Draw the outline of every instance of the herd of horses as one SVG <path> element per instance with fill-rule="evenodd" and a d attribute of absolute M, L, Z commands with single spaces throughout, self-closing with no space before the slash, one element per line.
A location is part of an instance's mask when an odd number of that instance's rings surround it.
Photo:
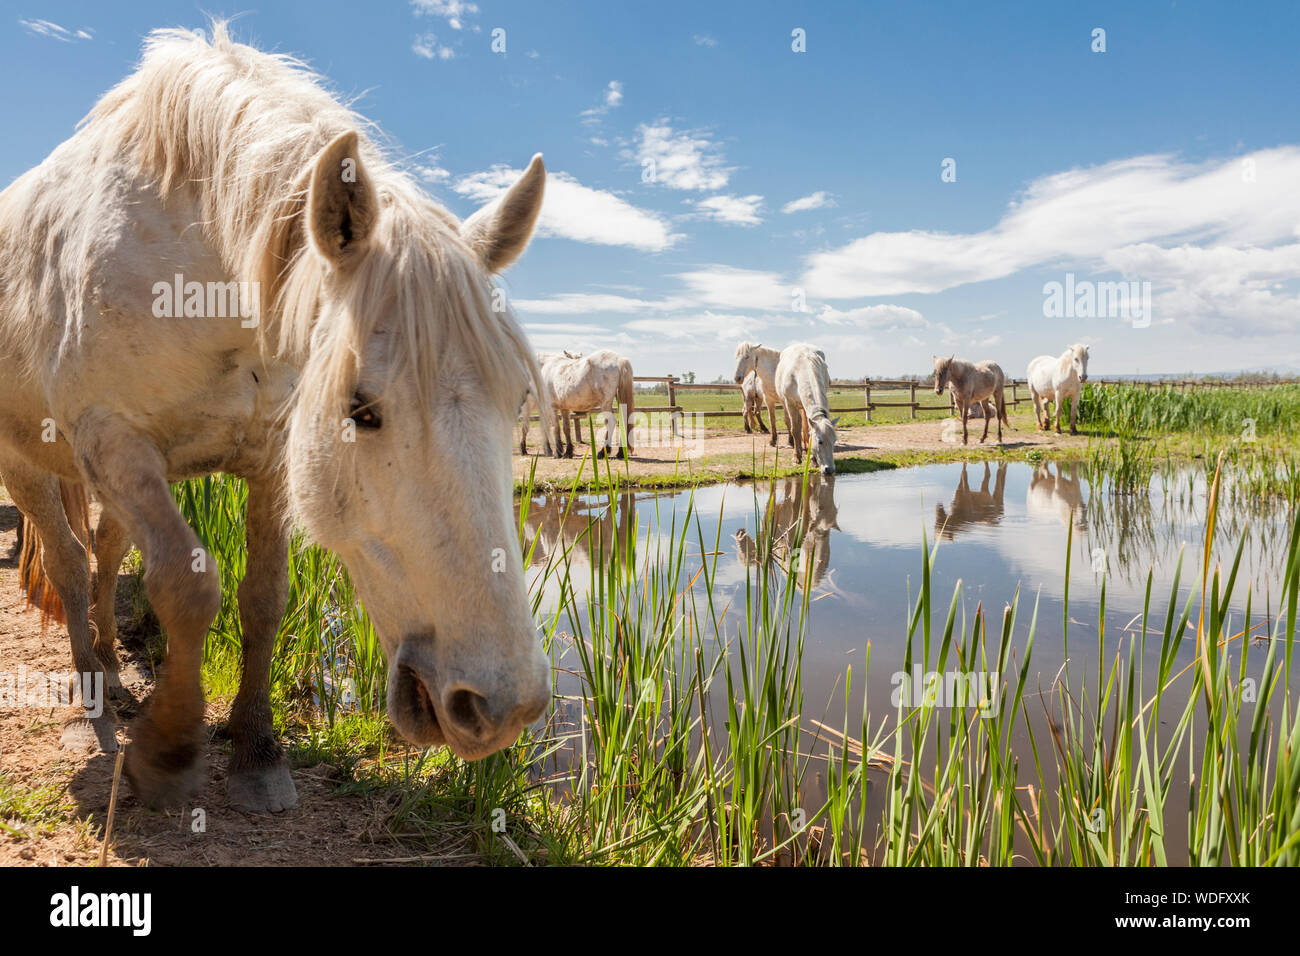
<path fill-rule="evenodd" d="M 295 526 L 343 560 L 388 659 L 387 711 L 398 732 L 416 745 L 444 744 L 464 759 L 479 759 L 511 744 L 551 701 L 551 666 L 536 637 L 513 510 L 512 429 L 528 403 L 555 426 L 544 439 L 553 453 L 572 455 L 569 415 L 633 405 L 631 365 L 614 352 L 535 354 L 514 315 L 497 307 L 495 277 L 523 254 L 541 210 L 547 176 L 540 153 L 498 198 L 462 222 L 435 202 L 380 148 L 367 121 L 340 102 L 302 62 L 237 43 L 219 21 L 208 31 L 163 30 L 149 35 L 138 68 L 102 97 L 72 136 L 0 194 L 0 362 L 9 376 L 0 395 L 0 479 L 21 513 L 24 582 L 47 616 L 65 622 L 76 670 L 101 677 L 115 698 L 134 705 L 118 679 L 112 624 L 117 570 L 132 543 L 143 553 L 145 591 L 169 644 L 153 694 L 132 722 L 125 769 L 135 795 L 150 806 L 176 806 L 202 785 L 205 705 L 200 678 L 204 641 L 222 603 L 219 569 L 176 505 L 170 483 L 221 472 L 247 482 L 246 571 L 238 589 L 243 671 L 230 716 L 229 800 L 249 810 L 278 811 L 295 805 L 297 795 L 272 719 L 268 675 L 287 598 L 290 533 Z M 778 351 L 747 343 L 738 348 L 736 375 L 752 412 L 783 403 L 791 446 L 831 475 L 836 437 L 825 354 L 803 343 Z M 116 721 L 111 708 L 67 721 L 65 736 L 116 751 Z M 965 403 L 991 394 L 987 369 L 949 360 L 942 378 Z M 203 288 L 215 285 L 256 289 L 249 313 L 211 315 L 202 308 Z M 1059 365 L 1043 370 L 1041 396 L 1061 402 L 1073 373 Z M 187 292 L 183 314 L 158 315 L 155 296 L 174 281 Z"/>
<path fill-rule="evenodd" d="M 830 379 L 824 351 L 806 343 L 796 343 L 779 350 L 744 341 L 736 347 L 734 381 L 741 389 L 744 431 L 769 434 L 769 445 L 777 447 L 776 407 L 779 403 L 785 413 L 786 430 L 796 465 L 808 454 L 823 476 L 835 474 L 834 453 L 840 416 L 831 417 L 829 405 Z M 543 451 L 557 458 L 572 458 L 575 451 L 569 422 L 573 419 L 581 442 L 580 417 L 596 411 L 604 421 L 604 436 L 596 455 L 600 459 L 617 447 L 616 458 L 632 455 L 631 430 L 628 425 L 635 408 L 634 380 L 630 360 L 608 349 L 585 356 L 576 352 L 540 353 L 536 356 L 554 418 L 550 431 L 542 423 Z M 963 445 L 969 442 L 968 419 L 973 416 L 985 420 L 981 443 L 987 440 L 991 421 L 997 423 L 997 440 L 1003 441 L 1002 424 L 1010 426 L 1005 399 L 1006 376 L 995 361 L 972 362 L 952 356 L 933 358 L 935 395 L 948 391 L 954 411 L 960 411 Z M 1070 403 L 1070 433 L 1077 434 L 1078 408 L 1089 359 L 1089 347 L 1075 343 L 1059 356 L 1038 356 L 1029 363 L 1027 377 L 1039 430 L 1049 429 L 1054 408 L 1058 434 L 1066 401 Z M 540 416 L 540 407 L 530 392 L 521 408 L 520 455 L 527 455 L 531 418 Z M 765 405 L 771 428 L 762 419 Z"/>

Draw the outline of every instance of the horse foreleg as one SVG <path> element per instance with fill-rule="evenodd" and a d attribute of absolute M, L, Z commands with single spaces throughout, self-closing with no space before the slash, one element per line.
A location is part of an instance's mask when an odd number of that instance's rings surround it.
<path fill-rule="evenodd" d="M 69 524 L 57 477 L 21 462 L 5 462 L 2 479 L 11 498 L 31 524 L 26 533 L 35 535 L 39 548 L 40 569 L 57 594 L 67 626 L 76 676 L 69 701 L 81 703 L 76 715 L 65 721 L 62 738 L 63 746 L 76 749 L 98 749 L 109 753 L 117 750 L 115 722 L 111 711 L 105 711 L 103 698 L 87 699 L 86 691 L 104 690 L 107 683 L 104 666 L 95 651 L 89 616 L 90 572 L 86 549 Z"/>
<path fill-rule="evenodd" d="M 1071 396 L 1070 401 L 1070 435 L 1078 435 L 1077 422 L 1078 405 L 1080 396 L 1076 394 Z"/>
<path fill-rule="evenodd" d="M 1059 391 L 1055 393 L 1055 413 L 1056 421 L 1055 430 L 1058 435 L 1061 434 L 1062 402 L 1062 395 Z"/>
<path fill-rule="evenodd" d="M 237 593 L 241 625 L 242 678 L 228 721 L 234 750 L 228 771 L 227 793 L 231 804 L 248 810 L 277 812 L 296 806 L 296 790 L 272 723 L 269 683 L 274 644 L 288 597 L 288 561 L 289 539 L 284 518 L 283 490 L 280 482 L 261 476 L 249 479 L 246 525 L 247 566 Z"/>
<path fill-rule="evenodd" d="M 570 459 L 574 457 L 574 447 L 571 430 L 571 417 L 576 419 L 576 415 L 567 410 L 563 411 L 564 452 L 563 456 Z"/>
<path fill-rule="evenodd" d="M 963 445 L 968 445 L 968 429 L 969 407 L 969 402 L 963 397 L 958 400 L 958 403 L 961 407 L 963 438 Z"/>
<path fill-rule="evenodd" d="M 776 449 L 778 442 L 778 431 L 775 399 L 765 397 L 765 401 L 769 412 L 769 420 L 771 424 L 770 437 L 770 446 Z M 788 413 L 787 415 L 787 425 L 788 423 Z"/>
<path fill-rule="evenodd" d="M 85 424 L 83 433 L 72 436 L 75 451 L 102 502 L 124 526 L 130 539 L 139 543 L 145 558 L 144 580 L 147 596 L 168 638 L 167 659 L 154 692 L 131 728 L 132 744 L 126 757 L 126 772 L 138 797 L 149 806 L 177 805 L 191 795 L 203 780 L 202 763 L 204 702 L 200 676 L 204 639 L 221 606 L 220 576 L 215 562 L 180 513 L 169 489 L 165 462 L 154 444 L 116 419 L 103 418 Z"/>

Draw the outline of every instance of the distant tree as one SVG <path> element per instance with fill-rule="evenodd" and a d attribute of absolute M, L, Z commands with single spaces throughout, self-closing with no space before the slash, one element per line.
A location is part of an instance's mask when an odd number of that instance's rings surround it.
<path fill-rule="evenodd" d="M 694 384 L 696 380 L 696 374 L 692 371 L 688 371 L 684 373 L 682 378 L 684 383 L 689 384 Z"/>

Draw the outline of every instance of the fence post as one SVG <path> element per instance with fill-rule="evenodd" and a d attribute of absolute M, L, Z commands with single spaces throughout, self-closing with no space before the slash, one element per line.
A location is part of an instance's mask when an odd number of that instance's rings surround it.
<path fill-rule="evenodd" d="M 872 421 L 871 382 L 867 378 L 865 386 L 865 417 L 868 422 Z"/>
<path fill-rule="evenodd" d="M 911 404 L 910 409 L 910 416 L 913 420 L 917 418 L 916 391 L 916 382 L 914 380 L 910 382 L 910 400 Z"/>
<path fill-rule="evenodd" d="M 1018 396 L 1018 384 L 1014 379 L 1012 382 L 1012 403 L 1013 407 L 1017 405 L 1019 401 Z"/>
<path fill-rule="evenodd" d="M 679 431 L 679 417 L 675 409 L 677 403 L 675 385 L 677 380 L 675 376 L 669 375 L 667 378 L 669 412 L 671 425 L 671 433 L 673 438 L 677 438 L 681 437 Z"/>

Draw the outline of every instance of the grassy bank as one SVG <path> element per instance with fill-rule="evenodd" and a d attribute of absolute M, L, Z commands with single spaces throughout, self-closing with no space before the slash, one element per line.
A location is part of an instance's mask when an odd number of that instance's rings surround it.
<path fill-rule="evenodd" d="M 329 764 L 340 789 L 383 793 L 391 808 L 385 831 L 406 843 L 433 842 L 447 825 L 470 829 L 487 859 L 502 863 L 934 865 L 938 864 L 1149 865 L 1178 860 L 1183 844 L 1192 864 L 1300 864 L 1300 723 L 1289 691 L 1300 572 L 1300 523 L 1289 535 L 1282 591 L 1242 620 L 1229 618 L 1242 549 L 1220 563 L 1208 544 L 1193 556 L 1196 591 L 1180 603 L 1177 582 L 1165 601 L 1148 589 L 1141 631 L 1097 642 L 1096 668 L 1088 681 L 1067 670 L 1040 695 L 1028 692 L 1037 630 L 1036 608 L 1010 593 L 1003 614 L 963 617 L 960 585 L 947 603 L 930 582 L 940 550 L 926 550 L 905 636 L 910 671 L 997 671 L 996 714 L 983 718 L 974 706 L 943 707 L 925 699 L 815 720 L 825 702 L 804 700 L 801 674 L 810 590 L 791 567 L 759 564 L 729 607 L 715 584 L 721 542 L 705 537 L 692 505 L 659 516 L 649 545 L 592 534 L 590 562 L 554 559 L 533 595 L 562 694 L 547 725 L 489 760 L 467 765 L 441 751 L 413 751 L 395 738 L 384 716 L 384 669 L 373 632 L 336 560 L 299 540 L 293 550 L 293 587 L 273 675 L 275 713 L 297 765 Z M 177 492 L 185 512 L 219 560 L 229 595 L 242 568 L 241 485 L 230 478 L 191 482 Z M 238 620 L 231 597 L 209 640 L 204 672 L 210 693 L 228 700 L 237 678 Z M 870 650 L 845 670 L 845 690 L 865 686 Z M 1175 816 L 1173 788 L 1191 773 L 1188 812 Z M 1013 649 L 1011 634 L 1021 617 L 1029 619 L 1028 642 Z M 1030 709 L 1050 714 L 1051 733 L 1036 732 Z M 622 486 L 611 470 L 601 491 L 611 502 Z M 559 596 L 553 611 L 541 613 L 543 587 Z M 1196 650 L 1194 665 L 1174 667 L 1188 645 Z M 1159 652 L 1154 672 L 1142 664 L 1148 647 Z M 1208 504 L 1214 515 L 1220 481 Z"/>

